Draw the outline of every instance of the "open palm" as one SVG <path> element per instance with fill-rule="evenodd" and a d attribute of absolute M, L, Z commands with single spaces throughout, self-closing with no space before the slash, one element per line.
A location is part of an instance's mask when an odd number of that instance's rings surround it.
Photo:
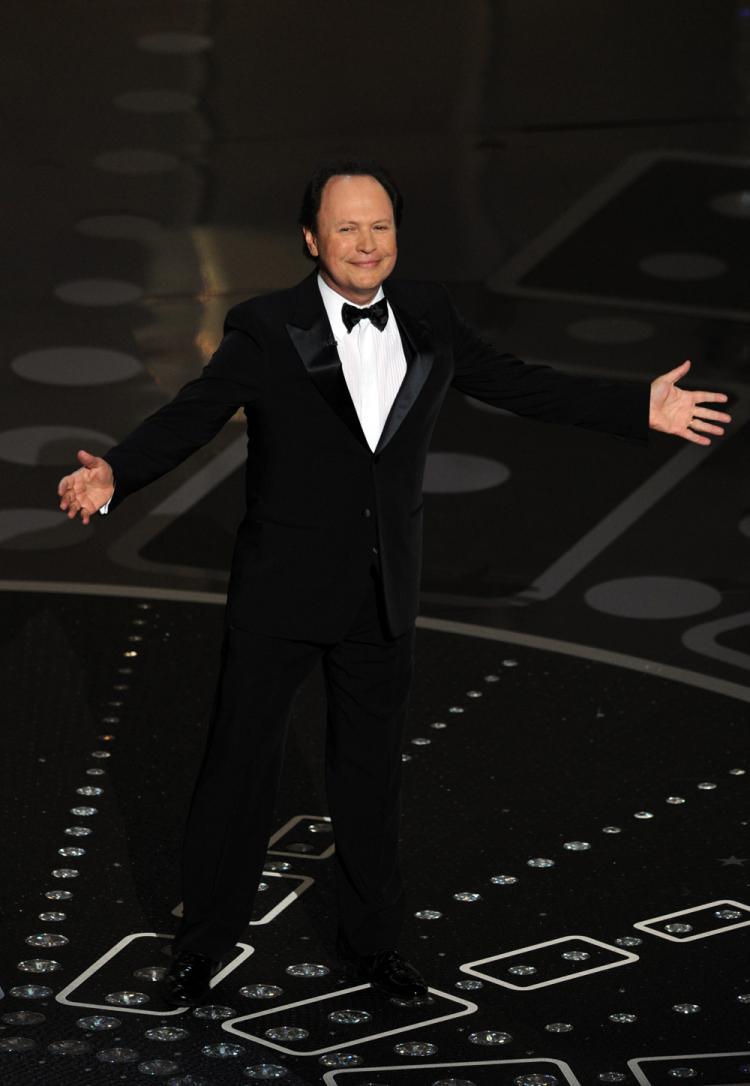
<path fill-rule="evenodd" d="M 677 388 L 676 383 L 690 370 L 691 360 L 686 360 L 680 366 L 656 378 L 651 385 L 649 426 L 654 429 L 677 436 L 701 445 L 709 445 L 712 441 L 705 434 L 723 435 L 724 429 L 715 423 L 731 423 L 731 415 L 701 406 L 706 403 L 726 402 L 728 398 L 724 393 L 701 391 L 689 391 Z"/>
<path fill-rule="evenodd" d="M 84 524 L 88 524 L 90 517 L 110 500 L 114 492 L 114 477 L 110 465 L 104 460 L 84 450 L 78 450 L 77 457 L 82 467 L 61 479 L 58 485 L 57 492 L 60 497 L 60 509 L 67 512 L 69 518 L 74 519 L 79 513 Z"/>

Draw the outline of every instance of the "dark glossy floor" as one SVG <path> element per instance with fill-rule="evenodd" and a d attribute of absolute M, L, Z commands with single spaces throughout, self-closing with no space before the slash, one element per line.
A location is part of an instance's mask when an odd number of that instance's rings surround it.
<path fill-rule="evenodd" d="M 750 685 L 749 488 L 750 7 L 721 0 L 406 3 L 193 2 L 11 3 L 2 105 L 5 289 L 0 300 L 3 494 L 0 512 L 7 724 L 3 731 L 6 861 L 0 1014 L 0 1072 L 12 1083 L 140 1082 L 150 1075 L 187 1086 L 251 1081 L 245 1067 L 284 1066 L 283 1081 L 348 1086 L 640 1083 L 750 1084 L 747 785 Z M 576 371 L 644 381 L 692 358 L 691 386 L 728 392 L 734 421 L 726 437 L 704 449 L 655 434 L 646 448 L 581 431 L 533 423 L 452 394 L 436 429 L 425 482 L 425 561 L 404 829 L 414 913 L 434 909 L 441 918 L 410 920 L 408 948 L 430 974 L 441 1021 L 394 1035 L 393 1009 L 367 1007 L 377 1028 L 354 1035 L 331 1032 L 326 996 L 342 987 L 331 956 L 328 866 L 291 850 L 293 897 L 247 939 L 255 951 L 223 980 L 216 1001 L 241 1016 L 269 1008 L 237 991 L 256 982 L 284 988 L 275 1004 L 302 1000 L 314 1056 L 266 1048 L 246 1021 L 237 1037 L 215 1020 L 190 1020 L 187 1039 L 144 1040 L 145 1029 L 173 1022 L 129 1009 L 118 1041 L 75 1025 L 84 1012 L 59 996 L 130 935 L 172 931 L 177 844 L 213 679 L 228 558 L 240 508 L 244 429 L 238 420 L 177 471 L 88 528 L 63 521 L 54 488 L 81 446 L 100 453 L 199 371 L 217 343 L 225 310 L 239 299 L 294 283 L 308 273 L 294 225 L 301 188 L 318 160 L 345 150 L 382 158 L 406 194 L 398 275 L 446 281 L 465 316 L 501 349 Z M 90 785 L 91 750 L 113 754 L 74 900 L 63 921 L 42 920 L 78 788 Z M 321 694 L 314 682 L 301 693 L 277 825 L 326 813 L 319 777 Z M 134 984 L 131 973 L 162 952 L 130 940 L 84 983 L 82 1006 Z M 525 949 L 546 983 L 530 992 L 508 987 L 497 961 L 463 973 L 460 966 Z M 598 939 L 596 971 L 562 984 L 555 939 Z M 24 941 L 51 927 L 70 944 L 36 952 Z M 285 968 L 305 960 L 329 966 L 330 975 L 292 979 Z M 61 962 L 47 977 L 17 969 L 35 954 Z M 632 925 L 665 916 L 657 923 L 692 926 L 670 938 Z M 138 1054 L 121 1065 L 102 1062 L 94 1051 L 121 1046 Z M 240 1056 L 203 1057 L 202 1044 L 242 1043 Z M 10 994 L 30 982 L 51 988 L 36 1001 Z M 485 1030 L 513 1038 L 484 1047 L 466 1039 Z M 50 1043 L 84 1039 L 90 1050 L 48 1050 Z M 4 1018 L 21 1010 L 47 1016 L 42 1023 Z M 402 1040 L 436 1047 L 397 1052 Z M 117 671 L 137 664 L 138 684 Z M 519 884 L 490 883 L 505 872 Z"/>

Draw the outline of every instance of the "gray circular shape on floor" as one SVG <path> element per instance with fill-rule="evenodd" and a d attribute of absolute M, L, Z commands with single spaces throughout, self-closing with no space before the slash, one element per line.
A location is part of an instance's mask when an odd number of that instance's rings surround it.
<path fill-rule="evenodd" d="M 72 471 L 76 468 L 75 453 L 81 447 L 96 455 L 100 455 L 115 444 L 115 440 L 107 434 L 84 428 L 61 425 L 21 427 L 0 432 L 0 461 L 31 466 L 41 465 L 70 466 Z"/>
<path fill-rule="evenodd" d="M 143 366 L 136 358 L 125 353 L 99 348 L 73 346 L 35 350 L 18 356 L 11 363 L 11 368 L 18 376 L 37 383 L 60 386 L 86 386 L 110 384 L 131 378 L 141 372 Z"/>
<path fill-rule="evenodd" d="M 721 194 L 713 198 L 709 202 L 710 209 L 726 216 L 743 219 L 750 219 L 750 190 L 741 190 Z"/>
<path fill-rule="evenodd" d="M 193 94 L 167 89 L 148 90 L 127 92 L 114 97 L 114 103 L 117 108 L 127 111 L 146 114 L 167 114 L 190 111 L 196 108 L 197 99 Z"/>
<path fill-rule="evenodd" d="M 186 32 L 172 31 L 153 33 L 142 36 L 137 40 L 137 47 L 145 51 L 164 54 L 195 54 L 206 50 L 212 47 L 213 41 L 209 36 Z"/>
<path fill-rule="evenodd" d="M 678 281 L 699 281 L 718 277 L 726 273 L 727 269 L 725 262 L 709 254 L 676 251 L 656 253 L 644 258 L 639 262 L 638 267 L 644 274 L 657 278 Z"/>
<path fill-rule="evenodd" d="M 162 231 L 161 225 L 155 221 L 144 217 L 129 215 L 104 215 L 88 217 L 80 220 L 74 225 L 77 231 L 87 236 L 111 240 L 130 240 L 145 241 L 157 237 Z"/>
<path fill-rule="evenodd" d="M 167 172 L 179 167 L 180 161 L 176 156 L 162 152 L 138 148 L 125 149 L 103 152 L 96 156 L 94 160 L 96 166 L 105 171 L 128 175 L 149 175 Z"/>
<path fill-rule="evenodd" d="M 95 306 L 109 306 L 127 304 L 135 301 L 142 296 L 142 289 L 135 284 L 126 281 L 107 279 L 80 279 L 57 284 L 53 292 L 57 298 L 69 304 Z"/>
<path fill-rule="evenodd" d="M 33 508 L 0 509 L 0 547 L 9 550 L 42 550 L 77 545 L 88 540 L 90 536 L 91 526 L 85 526 L 77 517 L 77 523 L 71 523 L 61 511 Z"/>
<path fill-rule="evenodd" d="M 713 609 L 721 603 L 721 594 L 711 585 L 688 579 L 665 576 L 637 576 L 608 581 L 588 589 L 585 594 L 586 603 L 595 610 L 620 617 L 642 619 L 671 619 L 696 615 Z"/>
<path fill-rule="evenodd" d="M 600 318 L 587 318 L 570 323 L 565 331 L 573 338 L 596 343 L 615 344 L 626 344 L 644 341 L 654 336 L 654 325 L 648 322 L 631 318 L 615 317 L 604 317 Z"/>
<path fill-rule="evenodd" d="M 428 454 L 423 489 L 425 493 L 445 494 L 470 492 L 490 489 L 503 483 L 510 477 L 510 470 L 503 464 L 497 461 L 463 453 L 436 452 Z"/>
<path fill-rule="evenodd" d="M 14 430 L 0 431 L 0 459 L 10 464 L 25 464 L 29 466 L 48 464 L 57 467 L 69 464 L 72 470 L 76 467 L 75 459 L 77 449 L 85 449 L 95 456 L 99 456 L 114 445 L 115 441 L 109 434 L 74 426 L 24 426 Z"/>
<path fill-rule="evenodd" d="M 746 536 L 750 538 L 750 515 L 747 515 L 741 519 L 738 526 L 741 533 Z"/>

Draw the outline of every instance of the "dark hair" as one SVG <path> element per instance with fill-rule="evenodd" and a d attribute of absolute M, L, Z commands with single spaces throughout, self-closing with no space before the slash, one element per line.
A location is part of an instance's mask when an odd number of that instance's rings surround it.
<path fill-rule="evenodd" d="M 387 170 L 374 161 L 351 158 L 343 158 L 322 163 L 312 176 L 305 189 L 298 217 L 298 225 L 314 232 L 317 226 L 317 215 L 320 207 L 323 190 L 327 182 L 334 176 L 370 176 L 380 183 L 387 193 L 393 207 L 394 221 L 397 228 L 400 224 L 403 206 L 403 199 L 397 186 Z M 303 252 L 308 259 L 316 260 L 309 251 L 306 243 L 303 238 Z"/>

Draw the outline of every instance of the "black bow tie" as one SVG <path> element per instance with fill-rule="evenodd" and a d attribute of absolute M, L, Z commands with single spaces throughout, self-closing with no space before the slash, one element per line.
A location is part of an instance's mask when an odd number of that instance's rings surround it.
<path fill-rule="evenodd" d="M 388 318 L 387 300 L 384 296 L 381 300 L 368 307 L 357 307 L 345 302 L 342 307 L 342 319 L 347 331 L 351 332 L 352 328 L 363 318 L 369 318 L 373 325 L 381 331 L 385 328 Z"/>

